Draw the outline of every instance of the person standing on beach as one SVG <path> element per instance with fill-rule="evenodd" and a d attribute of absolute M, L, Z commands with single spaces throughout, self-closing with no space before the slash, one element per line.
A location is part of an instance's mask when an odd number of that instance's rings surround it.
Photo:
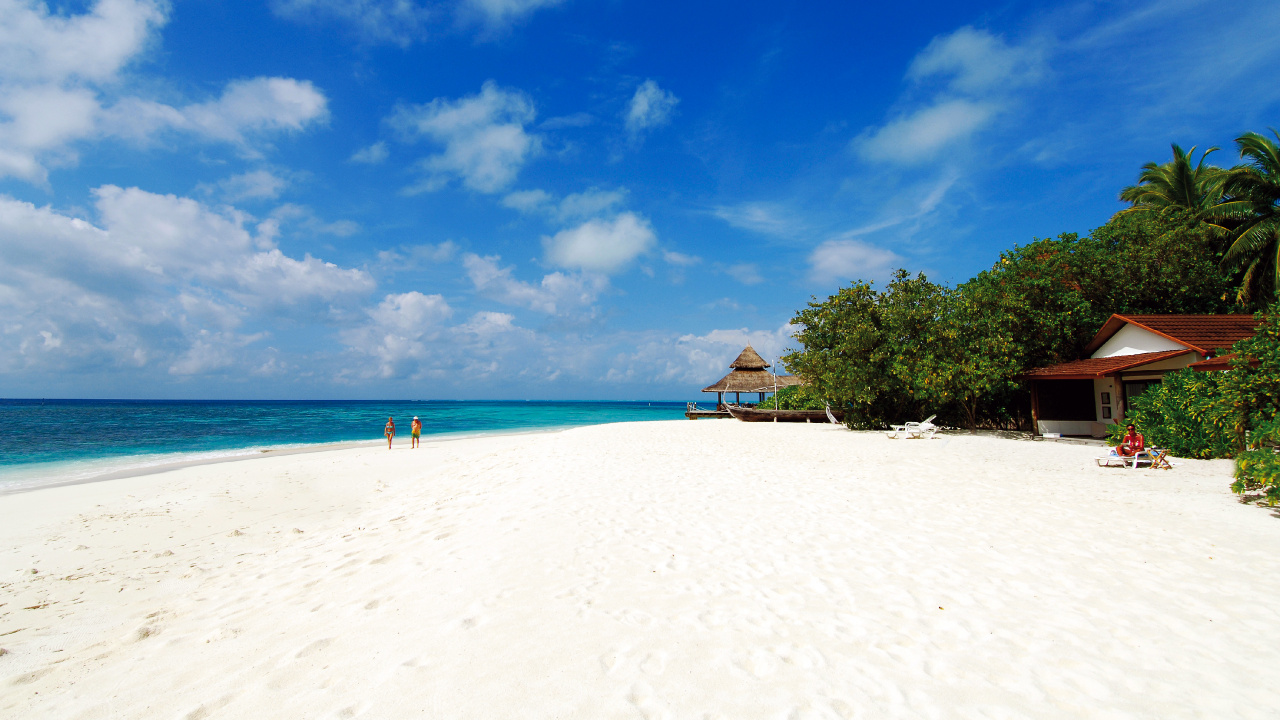
<path fill-rule="evenodd" d="M 419 416 L 414 416 L 411 426 L 411 448 L 415 449 L 419 446 L 422 424 L 418 417 Z"/>
<path fill-rule="evenodd" d="M 395 434 L 395 425 L 392 417 L 389 417 L 386 425 L 384 429 L 384 435 L 387 439 L 388 443 L 388 449 L 391 449 L 392 441 Z"/>

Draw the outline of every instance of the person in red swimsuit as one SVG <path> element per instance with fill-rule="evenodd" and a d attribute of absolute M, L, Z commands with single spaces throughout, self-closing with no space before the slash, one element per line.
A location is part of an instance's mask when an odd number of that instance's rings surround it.
<path fill-rule="evenodd" d="M 1126 430 L 1126 434 L 1117 450 L 1118 454 L 1124 456 L 1133 456 L 1144 449 L 1144 439 L 1142 435 L 1136 432 L 1136 427 L 1132 424 L 1128 424 Z"/>

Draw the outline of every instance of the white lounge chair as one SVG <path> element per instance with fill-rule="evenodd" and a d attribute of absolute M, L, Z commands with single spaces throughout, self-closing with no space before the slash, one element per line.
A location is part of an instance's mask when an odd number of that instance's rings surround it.
<path fill-rule="evenodd" d="M 891 425 L 891 430 L 886 433 L 891 439 L 899 439 L 903 438 L 914 439 L 930 439 L 937 432 L 938 427 L 931 422 L 936 417 L 936 413 L 920 422 L 910 422 L 903 425 Z"/>

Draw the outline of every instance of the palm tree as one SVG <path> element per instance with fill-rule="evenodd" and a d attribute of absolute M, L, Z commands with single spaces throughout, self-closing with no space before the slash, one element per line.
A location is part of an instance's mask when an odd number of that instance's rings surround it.
<path fill-rule="evenodd" d="M 1127 212 L 1139 210 L 1153 210 L 1163 213 L 1181 210 L 1189 211 L 1197 219 L 1204 219 L 1222 197 L 1224 172 L 1216 166 L 1204 166 L 1207 156 L 1220 148 L 1214 147 L 1205 151 L 1198 162 L 1193 167 L 1190 161 L 1197 147 L 1192 147 L 1190 152 L 1184 152 L 1178 144 L 1172 144 L 1173 160 L 1161 165 L 1151 162 L 1144 165 L 1137 184 L 1123 189 L 1120 194 L 1120 199 L 1133 205 Z"/>
<path fill-rule="evenodd" d="M 1223 259 L 1224 265 L 1245 270 L 1237 300 L 1243 303 L 1254 301 L 1265 303 L 1268 296 L 1280 290 L 1280 194 L 1280 146 L 1269 138 L 1249 131 L 1236 140 L 1241 158 L 1248 161 L 1227 171 L 1223 188 L 1226 199 L 1211 212 L 1216 221 L 1234 224 L 1232 242 Z M 1280 135 L 1272 128 L 1273 135 L 1280 141 Z"/>

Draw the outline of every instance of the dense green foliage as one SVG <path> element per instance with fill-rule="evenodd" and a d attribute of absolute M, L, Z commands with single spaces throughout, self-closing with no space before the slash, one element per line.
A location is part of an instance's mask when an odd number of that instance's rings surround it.
<path fill-rule="evenodd" d="M 1184 211 L 1122 213 L 1084 239 L 1070 233 L 1006 251 L 992 268 L 953 289 L 901 271 L 879 292 L 866 282 L 856 282 L 823 301 L 813 301 L 793 319 L 802 348 L 787 355 L 783 361 L 834 407 L 843 408 L 849 427 L 878 428 L 937 413 L 943 422 L 968 428 L 1025 426 L 1030 399 L 1015 377 L 1026 369 L 1075 359 L 1110 313 L 1210 313 L 1231 311 L 1234 290 L 1228 276 L 1219 269 L 1218 244 L 1210 227 Z"/>
<path fill-rule="evenodd" d="M 758 407 L 762 408 L 790 410 L 822 410 L 827 406 L 820 394 L 810 386 L 794 386 L 782 389 L 773 397 L 768 399 Z"/>
<path fill-rule="evenodd" d="M 1169 449 L 1174 456 L 1196 458 L 1232 457 L 1236 452 L 1233 409 L 1220 399 L 1227 373 L 1203 372 L 1184 369 L 1165 375 L 1162 383 L 1150 388 L 1134 401 L 1125 419 L 1139 427 L 1148 445 Z"/>
<path fill-rule="evenodd" d="M 1271 506 L 1280 503 L 1280 454 L 1270 449 L 1257 449 L 1243 452 L 1235 458 L 1235 481 L 1231 487 L 1234 492 L 1242 495 L 1252 492 L 1260 492 Z"/>

